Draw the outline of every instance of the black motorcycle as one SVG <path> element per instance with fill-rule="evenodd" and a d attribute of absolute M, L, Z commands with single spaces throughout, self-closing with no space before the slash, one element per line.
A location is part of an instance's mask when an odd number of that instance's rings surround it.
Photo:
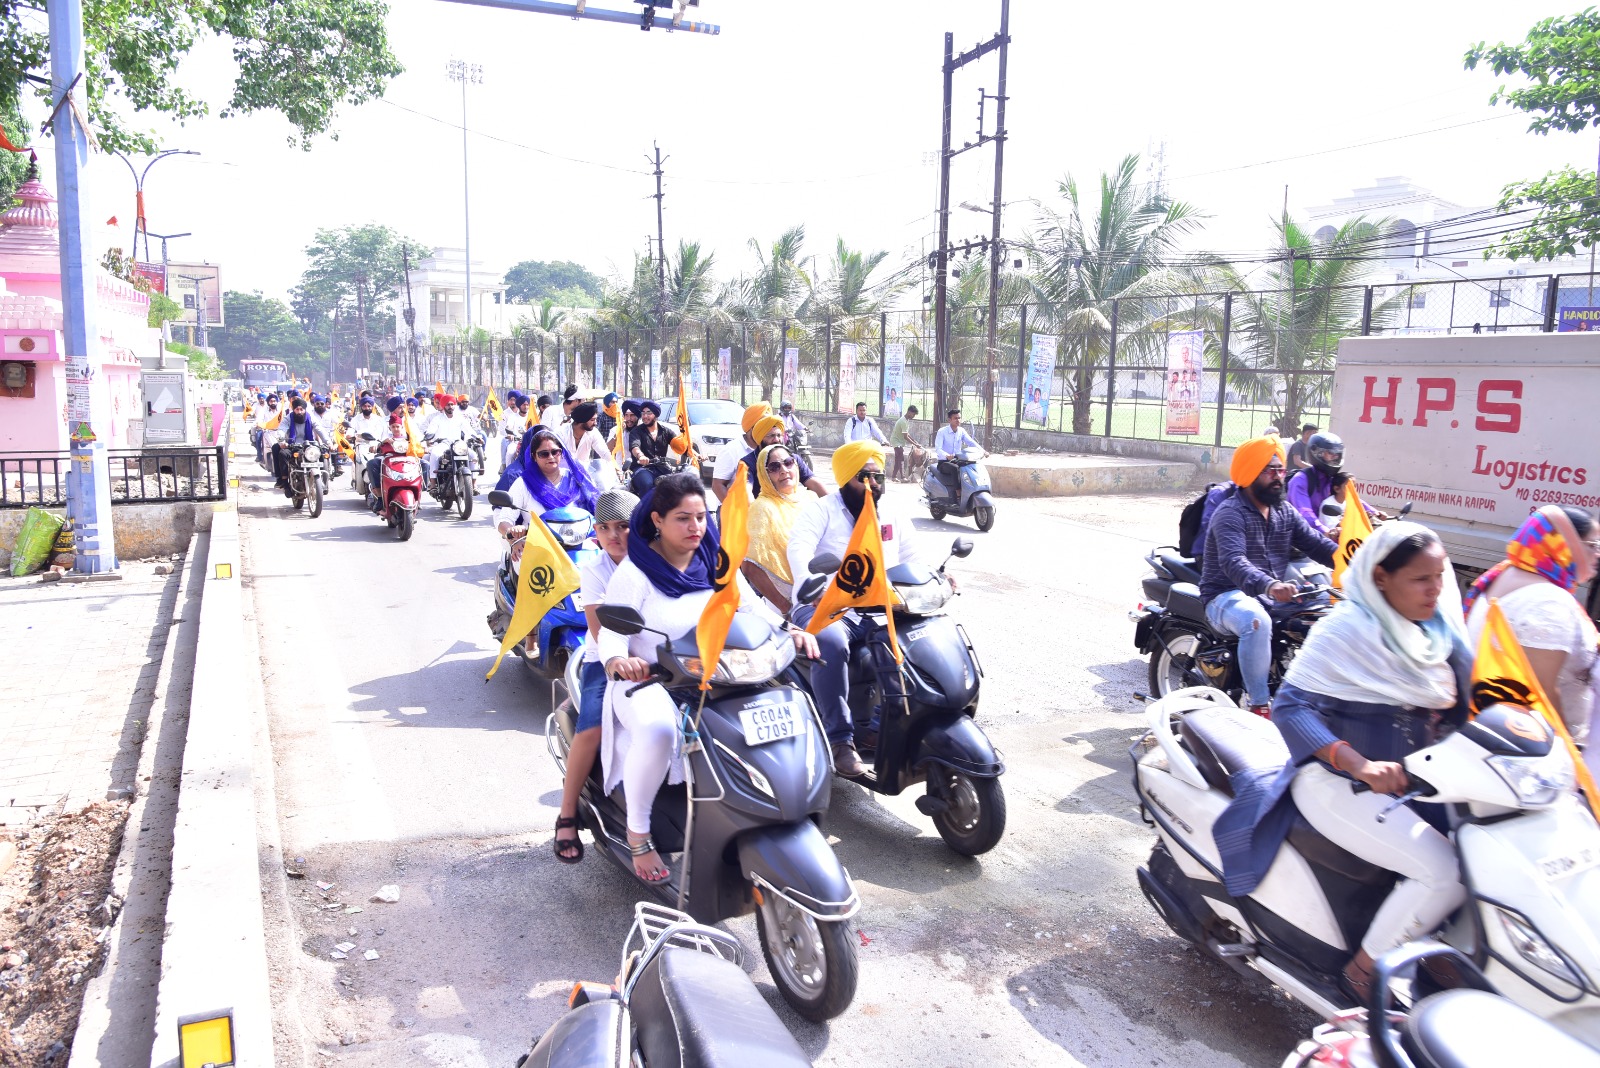
<path fill-rule="evenodd" d="M 288 481 L 293 507 L 297 510 L 305 507 L 310 518 L 318 518 L 323 510 L 325 486 L 325 466 L 324 447 L 314 442 L 296 440 L 284 442 L 288 461 Z"/>
<path fill-rule="evenodd" d="M 685 783 L 662 786 L 653 807 L 651 835 L 672 876 L 652 890 L 705 924 L 756 912 L 764 958 L 783 998 L 802 1016 L 819 1022 L 837 1016 L 851 1003 L 856 989 L 858 961 L 847 923 L 861 905 L 853 883 L 818 827 L 831 795 L 831 759 L 824 731 L 807 693 L 778 682 L 796 653 L 791 637 L 741 613 L 731 625 L 722 656 L 702 705 L 699 653 L 695 631 L 660 642 L 651 679 L 630 688 L 663 684 L 680 709 Z M 592 832 L 599 851 L 637 880 L 626 837 L 626 801 L 620 788 L 607 796 L 598 760 L 582 791 L 577 819 Z M 577 715 L 571 699 L 561 701 L 547 721 L 546 741 L 563 775 Z M 630 606 L 600 605 L 597 612 L 604 628 L 628 637 L 652 630 Z M 578 693 L 576 657 L 565 676 L 568 695 Z"/>
<path fill-rule="evenodd" d="M 475 494 L 474 461 L 468 442 L 464 440 L 457 440 L 452 442 L 439 459 L 432 483 L 427 489 L 446 511 L 454 507 L 459 509 L 460 520 L 467 520 L 472 514 Z"/>
<path fill-rule="evenodd" d="M 689 915 L 642 901 L 635 906 L 635 922 L 623 947 L 621 967 L 614 984 L 578 982 L 568 998 L 569 1009 L 515 1062 L 516 1068 L 630 1068 L 718 1068 L 722 1066 L 759 1066 L 763 1068 L 810 1068 L 811 1062 L 757 990 L 743 968 L 743 951 L 737 940 L 716 928 L 694 923 Z"/>
<path fill-rule="evenodd" d="M 1165 581 L 1164 603 L 1155 603 L 1153 598 L 1129 613 L 1130 620 L 1136 623 L 1135 644 L 1140 653 L 1150 657 L 1148 681 L 1150 697 L 1160 697 L 1189 686 L 1208 686 L 1221 690 L 1237 703 L 1245 695 L 1243 677 L 1238 661 L 1238 638 L 1215 631 L 1208 622 L 1198 586 L 1193 581 Z M 1315 623 L 1331 609 L 1330 587 L 1316 582 L 1298 585 L 1294 599 L 1285 604 L 1268 604 L 1273 623 L 1269 687 L 1273 693 Z M 1146 578 L 1146 596 L 1150 596 L 1152 579 Z"/>
<path fill-rule="evenodd" d="M 883 609 L 865 609 L 859 614 L 872 626 L 864 641 L 855 644 L 849 671 L 849 706 L 858 738 L 868 730 L 875 711 L 879 719 L 877 744 L 862 754 L 871 767 L 853 781 L 874 792 L 892 796 L 926 781 L 926 793 L 915 801 L 918 810 L 931 817 L 943 840 L 958 853 L 973 857 L 991 850 L 1005 833 L 1006 805 L 1000 778 L 1005 769 L 1003 761 L 976 720 L 982 672 L 972 643 L 963 627 L 943 612 L 953 593 L 942 563 L 936 572 L 919 565 L 900 564 L 886 574 L 902 603 L 895 610 L 895 628 L 904 663 L 895 664 Z M 802 604 L 816 600 L 839 561 L 828 554 L 810 561 L 813 578 L 802 584 L 796 598 Z M 970 538 L 957 538 L 950 556 L 964 559 L 974 548 Z M 810 686 L 811 663 L 801 660 L 791 669 Z"/>

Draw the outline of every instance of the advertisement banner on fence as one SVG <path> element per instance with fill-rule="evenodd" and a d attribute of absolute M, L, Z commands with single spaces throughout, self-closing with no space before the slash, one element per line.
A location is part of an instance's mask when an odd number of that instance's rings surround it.
<path fill-rule="evenodd" d="M 1600 307 L 1563 307 L 1559 309 L 1558 332 L 1600 332 Z"/>
<path fill-rule="evenodd" d="M 594 358 L 594 375 L 593 386 L 596 388 L 603 388 L 605 375 L 604 372 L 604 354 L 603 350 L 595 351 Z"/>
<path fill-rule="evenodd" d="M 731 399 L 732 392 L 731 373 L 731 348 L 719 348 L 718 353 L 718 396 L 722 399 Z"/>
<path fill-rule="evenodd" d="M 693 347 L 690 351 L 690 381 L 688 387 L 688 396 L 697 399 L 704 398 L 705 371 L 703 349 Z"/>
<path fill-rule="evenodd" d="M 1200 404 L 1201 372 L 1203 368 L 1203 330 L 1172 332 L 1167 339 L 1166 403 L 1166 435 L 1195 435 L 1200 433 Z"/>
<path fill-rule="evenodd" d="M 782 398 L 790 401 L 799 407 L 798 384 L 798 367 L 799 351 L 798 347 L 786 347 L 784 351 Z"/>
<path fill-rule="evenodd" d="M 884 359 L 883 390 L 881 401 L 882 416 L 886 418 L 898 419 L 902 413 L 902 402 L 906 353 L 904 343 L 895 342 L 886 344 L 884 348 Z"/>
<path fill-rule="evenodd" d="M 628 381 L 626 372 L 627 362 L 627 353 L 625 349 L 617 349 L 616 354 L 616 388 L 619 393 L 626 395 L 628 386 Z"/>
<path fill-rule="evenodd" d="M 661 349 L 650 349 L 650 376 L 647 390 L 647 394 L 653 397 L 661 383 L 660 375 L 661 369 Z"/>
<path fill-rule="evenodd" d="M 840 413 L 852 414 L 854 410 L 856 381 L 856 369 L 858 354 L 858 345 L 848 342 L 841 342 L 839 349 L 839 371 L 837 409 Z"/>
<path fill-rule="evenodd" d="M 1031 344 L 1028 369 L 1024 382 L 1024 396 L 1021 421 L 1043 426 L 1047 424 L 1057 354 L 1058 340 L 1055 336 L 1035 333 L 1031 337 Z"/>

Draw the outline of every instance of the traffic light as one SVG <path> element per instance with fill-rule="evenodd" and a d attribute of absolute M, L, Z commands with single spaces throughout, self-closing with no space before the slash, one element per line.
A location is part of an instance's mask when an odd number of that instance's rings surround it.
<path fill-rule="evenodd" d="M 633 0 L 645 8 L 641 14 L 641 30 L 647 32 L 652 29 L 655 23 L 655 10 L 658 7 L 671 9 L 675 3 L 679 3 L 679 12 L 691 6 L 699 6 L 699 0 Z"/>

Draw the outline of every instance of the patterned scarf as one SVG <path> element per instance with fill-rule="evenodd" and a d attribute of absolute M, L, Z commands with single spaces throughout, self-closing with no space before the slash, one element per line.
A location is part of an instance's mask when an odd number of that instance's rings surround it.
<path fill-rule="evenodd" d="M 1505 571 L 1512 567 L 1539 575 L 1571 594 L 1577 585 L 1577 568 L 1573 544 L 1579 539 L 1570 520 L 1560 507 L 1551 505 L 1534 512 L 1518 529 L 1506 546 L 1507 558 L 1484 573 L 1471 585 L 1464 598 L 1463 609 L 1469 616 L 1475 603 Z"/>

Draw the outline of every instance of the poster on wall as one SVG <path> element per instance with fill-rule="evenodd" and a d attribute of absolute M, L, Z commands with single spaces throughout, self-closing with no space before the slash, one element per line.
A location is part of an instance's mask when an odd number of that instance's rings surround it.
<path fill-rule="evenodd" d="M 1050 402 L 1057 354 L 1058 340 L 1055 336 L 1035 333 L 1031 337 L 1031 344 L 1027 375 L 1024 382 L 1024 394 L 1022 412 L 1022 421 L 1044 426 L 1048 423 Z"/>
<path fill-rule="evenodd" d="M 1203 368 L 1203 330 L 1173 332 L 1167 339 L 1166 404 L 1166 434 L 1175 436 L 1184 435 L 1196 435 L 1200 433 L 1200 408 L 1201 372 Z"/>
<path fill-rule="evenodd" d="M 898 419 L 902 413 L 903 383 L 906 358 L 906 352 L 904 343 L 887 343 L 884 348 L 884 367 L 883 390 L 881 403 L 882 415 L 886 418 Z"/>
<path fill-rule="evenodd" d="M 1559 311 L 1559 317 L 1557 327 L 1558 332 L 1600 332 L 1600 307 L 1562 307 Z"/>
<path fill-rule="evenodd" d="M 840 345 L 840 370 L 838 384 L 837 409 L 840 413 L 850 414 L 854 412 L 858 348 L 856 344 L 843 341 Z"/>
<path fill-rule="evenodd" d="M 692 398 L 701 399 L 704 393 L 705 371 L 703 350 L 699 348 L 690 348 L 690 380 L 687 391 L 687 395 Z"/>
<path fill-rule="evenodd" d="M 652 396 L 657 392 L 657 388 L 660 381 L 661 363 L 661 349 L 650 349 L 650 375 L 647 392 Z"/>
<path fill-rule="evenodd" d="M 788 400 L 799 409 L 798 382 L 798 367 L 799 351 L 798 347 L 786 347 L 784 351 L 782 399 Z"/>
<path fill-rule="evenodd" d="M 722 399 L 731 399 L 732 392 L 731 371 L 731 349 L 725 347 L 718 350 L 718 396 Z"/>

